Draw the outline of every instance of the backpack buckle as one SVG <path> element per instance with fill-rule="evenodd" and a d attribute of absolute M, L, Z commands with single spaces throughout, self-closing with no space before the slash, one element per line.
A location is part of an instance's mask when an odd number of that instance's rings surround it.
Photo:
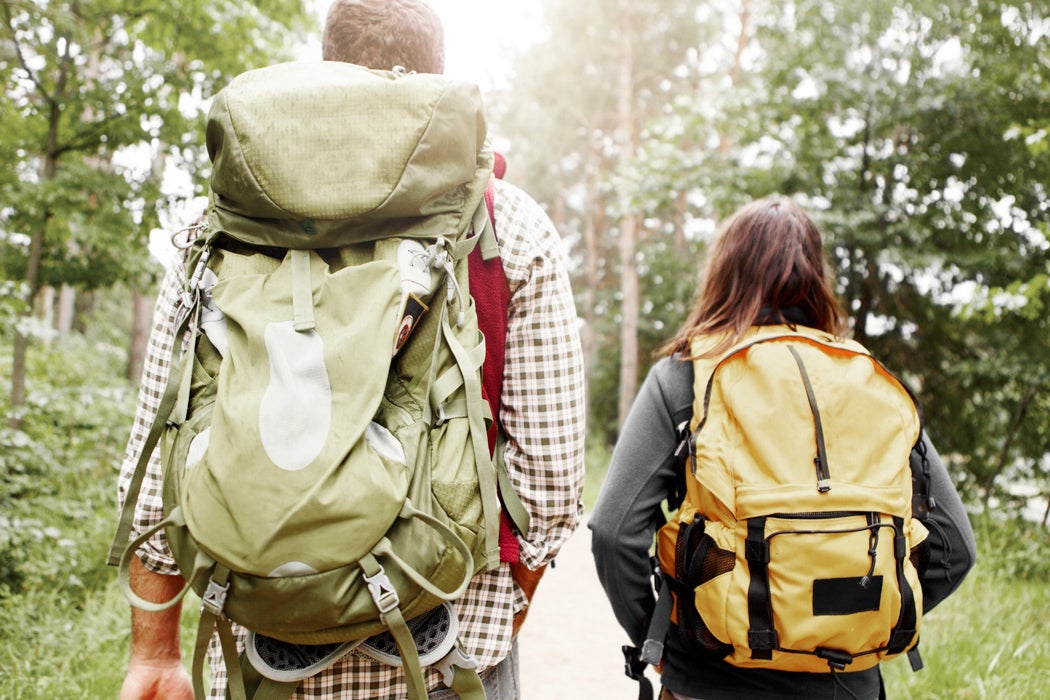
<path fill-rule="evenodd" d="M 624 644 L 621 648 L 625 662 L 625 675 L 632 680 L 640 681 L 644 676 L 644 672 L 648 664 L 641 659 L 641 650 L 636 647 Z"/>
<path fill-rule="evenodd" d="M 208 585 L 202 597 L 201 604 L 202 609 L 216 616 L 221 616 L 227 596 L 229 587 L 229 580 L 223 585 L 218 584 L 214 579 L 209 579 Z"/>
<path fill-rule="evenodd" d="M 398 607 L 400 602 L 398 594 L 386 574 L 381 565 L 378 572 L 371 576 L 365 573 L 363 575 L 371 595 L 380 613 L 384 615 Z"/>

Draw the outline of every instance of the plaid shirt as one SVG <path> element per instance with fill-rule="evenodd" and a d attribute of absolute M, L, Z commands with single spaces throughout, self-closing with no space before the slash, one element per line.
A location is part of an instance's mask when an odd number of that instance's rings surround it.
<path fill-rule="evenodd" d="M 585 427 L 582 356 L 579 345 L 576 314 L 560 239 L 545 213 L 529 196 L 508 183 L 497 181 L 494 213 L 502 264 L 511 290 L 500 420 L 508 439 L 505 460 L 512 483 L 532 518 L 528 533 L 520 539 L 522 563 L 536 569 L 552 559 L 580 522 Z M 498 570 L 478 574 L 456 606 L 461 625 L 461 641 L 483 671 L 499 663 L 511 652 L 513 615 L 528 603 L 504 563 Z M 156 306 L 133 429 L 125 453 L 118 485 L 118 499 L 123 506 L 131 476 L 157 411 L 169 373 L 178 296 L 186 262 L 180 257 L 167 273 Z M 403 672 L 353 652 L 325 671 L 303 682 L 293 698 L 343 699 L 403 698 L 407 696 Z M 133 536 L 158 523 L 161 517 L 161 470 L 158 452 L 152 455 L 136 509 Z M 179 572 L 161 531 L 138 552 L 146 568 L 165 575 Z M 224 697 L 226 678 L 215 637 L 209 655 L 213 675 L 211 697 Z M 428 668 L 425 676 L 429 690 L 441 686 L 440 674 Z"/>

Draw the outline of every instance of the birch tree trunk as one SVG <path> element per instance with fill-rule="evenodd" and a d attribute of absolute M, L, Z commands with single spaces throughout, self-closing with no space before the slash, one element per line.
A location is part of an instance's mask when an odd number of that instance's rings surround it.
<path fill-rule="evenodd" d="M 604 207 L 601 201 L 598 180 L 600 170 L 601 148 L 600 136 L 592 132 L 589 138 L 585 169 L 585 195 L 584 216 L 582 230 L 586 275 L 582 303 L 583 328 L 581 341 L 585 365 L 585 375 L 589 380 L 597 364 L 598 349 L 597 334 L 597 293 L 600 282 L 599 271 L 601 252 L 598 235 L 600 214 Z M 586 405 L 590 407 L 590 381 L 585 383 Z"/>
<path fill-rule="evenodd" d="M 635 261 L 635 246 L 638 233 L 638 216 L 621 200 L 622 217 L 619 227 L 619 240 L 620 282 L 622 297 L 620 339 L 621 350 L 618 413 L 618 426 L 622 427 L 636 394 L 639 374 L 638 351 L 638 328 L 640 301 L 638 272 Z M 620 166 L 628 166 L 636 151 L 635 118 L 633 23 L 632 5 L 630 0 L 619 0 L 618 21 L 620 30 L 617 93 L 617 118 L 621 141 Z"/>

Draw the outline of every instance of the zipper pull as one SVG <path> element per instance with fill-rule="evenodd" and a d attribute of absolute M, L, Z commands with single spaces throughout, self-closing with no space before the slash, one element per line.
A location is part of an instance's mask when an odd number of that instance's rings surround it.
<path fill-rule="evenodd" d="M 818 492 L 825 493 L 831 490 L 830 480 L 830 476 L 819 455 L 813 459 L 816 469 Z"/>

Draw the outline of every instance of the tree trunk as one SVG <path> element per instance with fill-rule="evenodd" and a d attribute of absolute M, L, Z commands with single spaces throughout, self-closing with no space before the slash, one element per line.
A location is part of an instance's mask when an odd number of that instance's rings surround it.
<path fill-rule="evenodd" d="M 730 84 L 734 89 L 738 85 L 742 65 L 742 58 L 749 41 L 748 33 L 750 16 L 750 5 L 749 0 L 742 0 L 739 17 L 740 29 L 737 38 L 737 43 L 729 76 Z M 719 133 L 719 152 L 724 155 L 728 153 L 733 147 L 732 139 L 726 130 Z"/>
<path fill-rule="evenodd" d="M 67 338 L 72 332 L 75 313 L 76 292 L 74 288 L 64 283 L 60 290 L 58 297 L 56 324 L 55 326 L 60 338 Z"/>
<path fill-rule="evenodd" d="M 622 428 L 636 394 L 639 370 L 638 353 L 638 326 L 640 302 L 638 273 L 635 261 L 635 245 L 638 232 L 638 217 L 625 202 L 621 202 L 621 219 L 619 227 L 619 240 L 620 280 L 622 297 L 620 338 L 621 346 L 618 416 L 618 425 Z M 634 128 L 635 116 L 634 74 L 633 69 L 632 5 L 630 0 L 620 0 L 618 17 L 620 34 L 619 41 L 619 67 L 617 105 L 617 112 L 621 142 L 620 165 L 627 166 L 633 157 L 636 149 Z"/>
<path fill-rule="evenodd" d="M 127 377 L 132 383 L 137 383 L 141 377 L 150 331 L 154 301 L 153 297 L 133 291 L 133 318 L 131 339 L 130 344 Z"/>
<path fill-rule="evenodd" d="M 48 128 L 41 173 L 41 178 L 46 181 L 54 179 L 58 169 L 58 141 L 62 99 L 58 98 L 65 93 L 68 77 L 64 66 L 59 73 L 54 93 L 49 101 Z M 23 423 L 23 409 L 25 405 L 26 359 L 28 340 L 20 330 L 16 328 L 13 350 L 12 370 L 11 407 L 8 424 L 13 430 L 21 430 Z M 32 316 L 40 286 L 40 272 L 43 256 L 45 236 L 52 214 L 48 208 L 32 234 L 25 276 L 28 292 L 26 319 Z"/>
<path fill-rule="evenodd" d="M 583 329 L 581 341 L 585 365 L 585 375 L 589 380 L 594 369 L 597 365 L 598 344 L 597 339 L 597 293 L 599 285 L 599 262 L 601 254 L 598 237 L 598 217 L 602 207 L 598 183 L 598 175 L 600 167 L 601 145 L 600 139 L 592 134 L 588 141 L 587 158 L 585 168 L 585 194 L 584 215 L 582 237 L 583 235 L 586 275 L 583 296 Z M 590 406 L 590 380 L 585 385 L 586 406 Z"/>
<path fill-rule="evenodd" d="M 28 339 L 20 328 L 16 328 L 13 347 L 12 370 L 11 409 L 8 421 L 9 427 L 15 430 L 21 430 L 24 421 L 23 410 L 26 400 L 26 358 L 28 350 Z M 25 278 L 28 289 L 27 309 L 23 318 L 28 319 L 32 317 L 39 290 L 39 278 L 43 252 L 45 232 L 50 213 L 46 213 L 41 225 L 32 233 Z M 44 164 L 44 178 L 49 179 L 54 177 L 57 162 L 49 155 Z"/>
<path fill-rule="evenodd" d="M 49 328 L 55 328 L 55 322 L 56 300 L 57 296 L 55 288 L 50 285 L 43 285 L 37 295 L 36 303 L 32 313 L 40 321 L 42 326 Z"/>

